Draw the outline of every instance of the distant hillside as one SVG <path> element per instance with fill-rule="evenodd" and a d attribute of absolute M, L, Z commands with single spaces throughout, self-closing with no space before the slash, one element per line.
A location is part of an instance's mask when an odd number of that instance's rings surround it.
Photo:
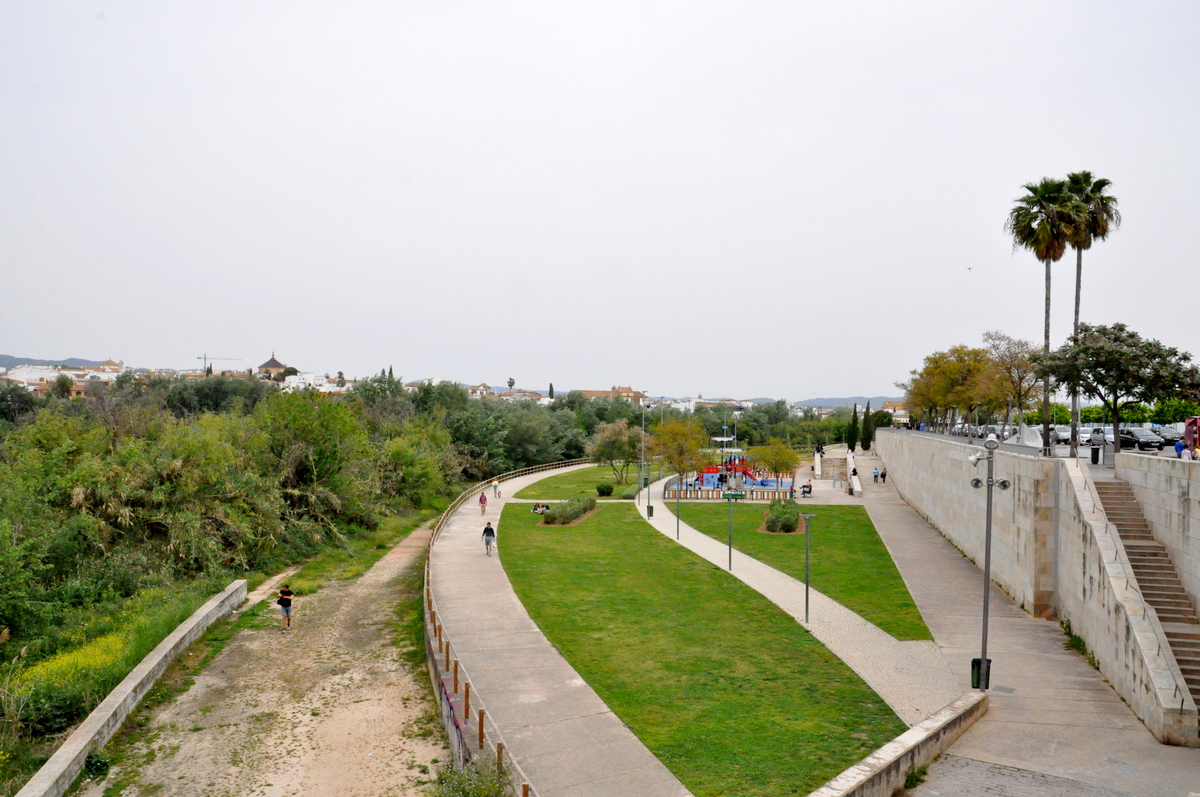
<path fill-rule="evenodd" d="M 796 404 L 804 406 L 835 408 L 856 404 L 862 407 L 869 401 L 874 409 L 881 407 L 884 401 L 903 401 L 903 397 L 876 396 L 872 397 L 860 396 L 837 398 L 814 398 L 796 402 Z"/>
<path fill-rule="evenodd" d="M 38 365 L 45 366 L 62 365 L 73 368 L 80 368 L 100 365 L 102 361 L 94 361 L 77 358 L 69 358 L 61 360 L 50 360 L 18 357 L 0 354 L 0 368 L 11 369 L 19 365 Z"/>

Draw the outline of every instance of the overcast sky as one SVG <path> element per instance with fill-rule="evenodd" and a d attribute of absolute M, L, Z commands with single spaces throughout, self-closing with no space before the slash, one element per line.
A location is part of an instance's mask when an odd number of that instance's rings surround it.
<path fill-rule="evenodd" d="M 1084 255 L 1083 319 L 1127 323 L 1142 333 L 1199 354 L 1200 222 L 1200 5 L 1193 3 L 598 3 L 218 2 L 186 3 L 5 3 L 0 24 L 0 354 L 123 359 L 130 365 L 187 368 L 202 354 L 242 358 L 224 365 L 253 368 L 272 354 L 299 369 L 361 376 L 391 365 L 398 375 L 561 389 L 630 385 L 654 394 L 805 397 L 897 392 L 893 385 L 934 349 L 978 341 L 989 328 L 1041 341 L 1043 269 L 1029 253 L 1013 253 L 1002 222 L 1023 183 L 1086 168 L 1113 181 L 1125 222 L 1119 233 Z M 1074 263 L 1070 255 L 1055 268 L 1053 334 L 1060 343 L 1070 326 Z"/>

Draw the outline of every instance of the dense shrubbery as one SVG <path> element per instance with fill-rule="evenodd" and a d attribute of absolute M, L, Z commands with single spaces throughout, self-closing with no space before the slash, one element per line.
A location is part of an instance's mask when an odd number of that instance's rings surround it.
<path fill-rule="evenodd" d="M 610 482 L 601 482 L 596 485 L 597 494 L 601 497 L 607 497 L 612 496 L 615 488 L 614 484 Z"/>
<path fill-rule="evenodd" d="M 543 522 L 548 525 L 564 525 L 572 522 L 596 508 L 597 500 L 591 497 L 571 498 L 567 501 L 553 504 L 548 512 L 543 517 Z"/>
<path fill-rule="evenodd" d="M 772 501 L 768 508 L 765 524 L 767 531 L 774 533 L 791 533 L 797 530 L 800 520 L 800 505 L 795 501 L 790 499 L 784 500 L 777 499 Z"/>

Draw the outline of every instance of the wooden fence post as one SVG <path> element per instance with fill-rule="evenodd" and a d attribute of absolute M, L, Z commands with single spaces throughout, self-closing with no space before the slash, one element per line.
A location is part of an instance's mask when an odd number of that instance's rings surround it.
<path fill-rule="evenodd" d="M 464 685 L 464 716 L 469 720 L 471 712 L 470 709 L 470 702 L 471 686 L 468 680 Z"/>
<path fill-rule="evenodd" d="M 504 746 L 503 742 L 497 742 L 497 770 L 499 774 L 503 774 L 504 769 L 503 766 L 503 758 Z"/>
<path fill-rule="evenodd" d="M 481 708 L 478 712 L 478 749 L 484 749 L 484 725 L 485 711 Z"/>
<path fill-rule="evenodd" d="M 456 658 L 453 663 L 453 687 L 454 694 L 457 694 L 459 690 L 459 662 Z"/>

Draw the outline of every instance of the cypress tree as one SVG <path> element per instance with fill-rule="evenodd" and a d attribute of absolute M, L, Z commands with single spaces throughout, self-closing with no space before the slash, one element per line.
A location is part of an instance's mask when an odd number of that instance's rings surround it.
<path fill-rule="evenodd" d="M 548 397 L 552 400 L 555 398 L 555 393 L 552 381 L 549 385 Z"/>
<path fill-rule="evenodd" d="M 852 416 L 847 425 L 844 437 L 849 451 L 853 452 L 856 445 L 859 431 L 857 411 L 857 404 L 855 403 L 852 410 Z"/>
<path fill-rule="evenodd" d="M 873 442 L 874 424 L 871 412 L 870 402 L 868 400 L 863 418 L 861 436 L 861 447 L 863 451 L 869 451 Z"/>

